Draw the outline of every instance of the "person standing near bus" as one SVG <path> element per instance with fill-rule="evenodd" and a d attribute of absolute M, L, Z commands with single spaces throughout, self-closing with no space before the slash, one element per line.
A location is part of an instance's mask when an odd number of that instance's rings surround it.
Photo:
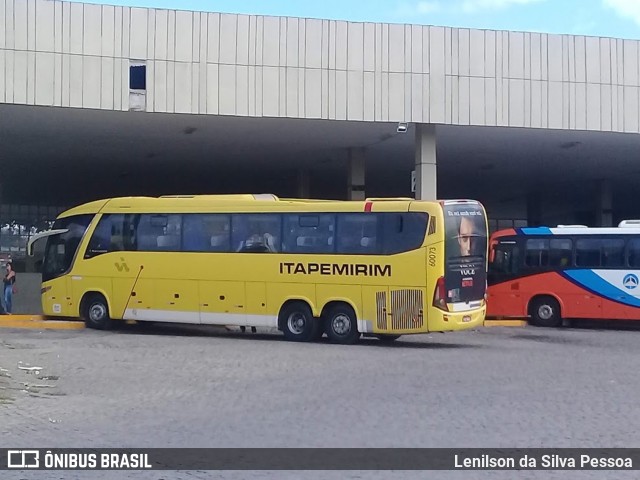
<path fill-rule="evenodd" d="M 4 293 L 3 297 L 4 301 L 4 309 L 7 314 L 11 314 L 12 308 L 12 303 L 13 287 L 16 280 L 16 276 L 15 272 L 12 267 L 12 265 L 9 261 L 6 265 L 6 273 L 3 279 Z"/>

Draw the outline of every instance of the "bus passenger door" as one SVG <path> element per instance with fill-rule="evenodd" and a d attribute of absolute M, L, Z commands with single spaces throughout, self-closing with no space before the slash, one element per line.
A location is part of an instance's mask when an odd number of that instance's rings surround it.
<path fill-rule="evenodd" d="M 200 323 L 214 325 L 227 325 L 246 326 L 245 289 L 245 282 L 240 282 L 226 281 L 222 282 L 210 281 L 200 281 L 198 288 L 200 304 Z"/>
<path fill-rule="evenodd" d="M 507 239 L 492 243 L 490 256 L 489 269 L 487 278 L 489 287 L 487 304 L 488 308 L 487 315 L 492 316 L 513 316 L 526 315 L 525 298 L 529 293 L 519 277 L 521 260 L 520 255 L 520 248 L 514 239 Z"/>

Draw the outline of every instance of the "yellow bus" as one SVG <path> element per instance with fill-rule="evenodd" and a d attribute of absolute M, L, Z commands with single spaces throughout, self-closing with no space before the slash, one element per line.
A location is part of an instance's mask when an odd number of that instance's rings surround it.
<path fill-rule="evenodd" d="M 487 232 L 486 214 L 481 204 L 473 200 L 417 201 L 409 198 L 344 201 L 281 199 L 273 195 L 212 195 L 114 198 L 88 203 L 61 213 L 50 230 L 33 238 L 28 245 L 31 253 L 35 241 L 46 236 L 41 292 L 44 315 L 83 318 L 89 328 L 108 329 L 118 320 L 277 328 L 291 341 L 313 341 L 326 334 L 332 342 L 351 344 L 364 333 L 390 342 L 405 334 L 458 330 L 480 326 L 485 315 Z"/>

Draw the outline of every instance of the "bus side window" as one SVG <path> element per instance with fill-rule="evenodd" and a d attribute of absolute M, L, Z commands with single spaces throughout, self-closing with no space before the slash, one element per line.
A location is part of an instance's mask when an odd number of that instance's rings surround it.
<path fill-rule="evenodd" d="M 519 270 L 519 258 L 520 258 L 518 245 L 510 244 L 496 245 L 493 250 L 493 259 L 490 264 L 490 269 L 492 273 L 513 274 L 517 273 Z"/>
<path fill-rule="evenodd" d="M 85 259 L 92 258 L 96 256 L 110 251 L 111 237 L 111 215 L 106 214 L 101 217 L 98 224 L 95 229 L 87 247 L 84 257 Z"/>
<path fill-rule="evenodd" d="M 133 227 L 135 219 L 129 219 L 129 228 L 137 233 L 133 238 L 137 240 L 135 248 L 134 245 L 126 249 L 135 249 L 142 251 L 180 251 L 182 219 L 181 215 L 173 214 L 142 214 L 139 218 L 137 228 Z"/>
<path fill-rule="evenodd" d="M 333 214 L 288 214 L 283 216 L 284 226 L 283 251 L 299 253 L 332 253 L 334 248 L 334 242 L 333 242 L 335 218 Z"/>
<path fill-rule="evenodd" d="M 628 265 L 633 268 L 640 268 L 640 239 L 630 239 L 628 246 Z"/>
<path fill-rule="evenodd" d="M 545 239 L 527 239 L 525 246 L 525 265 L 529 267 L 541 267 L 549 265 L 549 240 Z"/>
<path fill-rule="evenodd" d="M 338 225 L 337 248 L 337 253 L 348 254 L 359 254 L 366 253 L 371 254 L 382 253 L 378 245 L 377 231 L 378 227 L 378 216 L 370 213 L 356 213 L 352 214 L 337 214 Z"/>
<path fill-rule="evenodd" d="M 233 250 L 242 253 L 275 253 L 281 251 L 281 216 L 274 214 L 234 214 L 232 217 L 232 238 Z"/>
<path fill-rule="evenodd" d="M 624 263 L 624 239 L 602 239 L 602 266 L 609 267 L 622 267 Z"/>
<path fill-rule="evenodd" d="M 401 213 L 385 213 L 379 214 L 384 225 L 383 232 L 384 254 L 394 254 L 413 250 L 418 248 L 423 244 L 429 219 L 428 214 L 420 212 L 405 212 Z"/>
<path fill-rule="evenodd" d="M 576 242 L 576 266 L 583 267 L 597 267 L 601 266 L 600 249 L 601 251 L 601 240 L 597 239 L 578 239 Z"/>
<path fill-rule="evenodd" d="M 567 267 L 571 265 L 572 261 L 572 250 L 573 248 L 571 239 L 550 239 L 549 264 L 550 266 L 561 267 Z"/>
<path fill-rule="evenodd" d="M 221 214 L 184 214 L 183 219 L 182 242 L 182 251 L 193 252 L 225 252 L 230 250 L 230 219 L 229 215 Z"/>

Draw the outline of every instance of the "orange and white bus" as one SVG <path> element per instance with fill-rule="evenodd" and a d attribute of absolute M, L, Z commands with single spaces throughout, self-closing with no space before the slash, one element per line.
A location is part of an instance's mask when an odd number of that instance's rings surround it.
<path fill-rule="evenodd" d="M 556 228 L 539 227 L 502 230 L 494 233 L 490 240 L 490 251 L 488 299 L 488 317 L 519 318 L 530 317 L 532 323 L 542 326 L 559 326 L 564 319 L 617 319 L 640 320 L 640 221 L 624 221 L 616 228 L 590 228 L 582 226 L 560 226 Z"/>
<path fill-rule="evenodd" d="M 325 334 L 336 343 L 354 343 L 363 333 L 391 341 L 400 335 L 471 328 L 482 324 L 485 313 L 487 222 L 482 204 L 469 200 L 434 202 L 405 199 L 371 199 L 364 201 L 331 201 L 280 199 L 272 195 L 213 195 L 209 196 L 130 197 L 101 200 L 82 205 L 61 214 L 51 229 L 30 241 L 29 250 L 38 238 L 47 237 L 43 266 L 42 303 L 46 316 L 82 317 L 90 328 L 108 329 L 117 320 L 126 320 L 278 328 L 289 340 L 312 341 Z"/>

